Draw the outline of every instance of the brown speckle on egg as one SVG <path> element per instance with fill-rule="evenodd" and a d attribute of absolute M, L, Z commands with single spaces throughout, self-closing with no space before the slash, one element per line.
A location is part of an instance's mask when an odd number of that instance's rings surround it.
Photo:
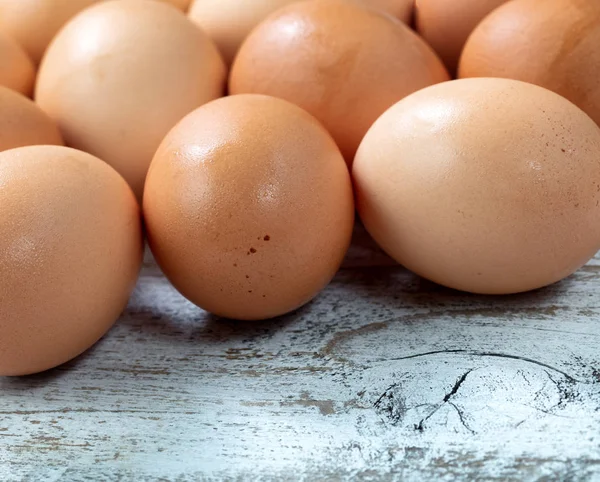
<path fill-rule="evenodd" d="M 154 157 L 147 179 L 144 200 L 144 212 L 149 242 L 156 259 L 166 275 L 183 295 L 201 307 L 220 316 L 242 319 L 264 319 L 287 313 L 309 301 L 329 282 L 339 267 L 350 242 L 354 217 L 353 196 L 348 170 L 341 154 L 330 135 L 312 116 L 289 102 L 261 95 L 238 95 L 214 101 L 189 114 L 167 136 Z M 264 233 L 259 239 L 269 238 L 268 249 L 261 250 L 255 245 L 244 249 L 245 255 L 240 262 L 240 248 L 247 239 L 257 237 L 257 233 Z M 246 280 L 252 277 L 251 291 L 237 269 L 230 268 L 236 263 L 244 267 Z M 270 196 L 263 196 L 265 185 L 269 186 Z M 222 234 L 217 240 L 213 234 L 216 229 Z M 262 296 L 246 296 L 259 291 Z"/>

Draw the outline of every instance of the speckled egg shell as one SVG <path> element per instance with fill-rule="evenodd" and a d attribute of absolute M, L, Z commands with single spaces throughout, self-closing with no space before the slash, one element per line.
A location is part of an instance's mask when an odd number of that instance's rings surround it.
<path fill-rule="evenodd" d="M 363 141 L 356 157 L 353 173 L 360 216 L 371 235 L 396 260 L 423 277 L 452 288 L 478 293 L 499 294 L 527 291 L 559 281 L 586 263 L 600 248 L 600 129 L 585 113 L 565 99 L 550 91 L 531 84 L 505 79 L 466 79 L 437 85 L 413 94 L 391 108 L 376 122 Z"/>
<path fill-rule="evenodd" d="M 166 138 L 157 152 L 148 175 L 144 197 L 144 212 L 149 242 L 156 259 L 166 275 L 183 295 L 206 310 L 225 317 L 249 320 L 271 318 L 291 311 L 310 301 L 332 278 L 341 264 L 350 242 L 354 216 L 353 194 L 349 174 L 341 154 L 330 136 L 314 118 L 301 109 L 283 100 L 257 95 L 244 95 L 224 98 L 205 105 L 183 119 Z"/>

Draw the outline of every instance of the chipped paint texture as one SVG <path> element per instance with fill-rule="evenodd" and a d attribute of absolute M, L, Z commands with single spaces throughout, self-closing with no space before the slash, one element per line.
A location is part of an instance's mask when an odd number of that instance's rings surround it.
<path fill-rule="evenodd" d="M 471 296 L 435 286 L 391 264 L 359 237 L 345 268 L 315 301 L 292 315 L 270 322 L 244 323 L 216 319 L 191 305 L 175 292 L 149 261 L 127 311 L 118 324 L 95 348 L 67 365 L 45 374 L 21 379 L 0 379 L 0 481 L 140 481 L 232 480 L 409 480 L 600 480 L 600 259 L 596 259 L 568 280 L 538 292 L 508 297 Z"/>

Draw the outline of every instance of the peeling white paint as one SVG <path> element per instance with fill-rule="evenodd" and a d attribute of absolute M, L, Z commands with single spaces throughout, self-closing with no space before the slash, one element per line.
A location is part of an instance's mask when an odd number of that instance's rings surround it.
<path fill-rule="evenodd" d="M 212 318 L 180 297 L 151 263 L 146 267 L 128 310 L 116 327 L 90 352 L 62 368 L 30 378 L 0 380 L 0 481 L 164 480 L 346 480 L 359 478 L 365 480 L 600 480 L 600 359 L 597 348 L 600 337 L 600 261 L 596 259 L 566 282 L 529 294 L 500 298 L 471 296 L 440 288 L 396 267 L 363 267 L 391 263 L 362 243 L 356 245 L 347 266 L 313 303 L 288 317 L 265 323 L 242 323 Z"/>

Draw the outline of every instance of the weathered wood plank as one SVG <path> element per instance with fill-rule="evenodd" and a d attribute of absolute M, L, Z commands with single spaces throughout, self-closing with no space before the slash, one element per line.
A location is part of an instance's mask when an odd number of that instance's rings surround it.
<path fill-rule="evenodd" d="M 293 314 L 271 322 L 247 323 L 216 319 L 191 305 L 176 293 L 151 262 L 146 266 L 128 310 L 114 329 L 95 347 L 77 360 L 48 373 L 26 378 L 0 380 L 0 480 L 165 480 L 169 481 L 230 478 L 234 480 L 341 480 L 353 477 L 375 480 L 578 480 L 600 480 L 600 271 L 599 258 L 563 283 L 533 293 L 501 298 L 472 296 L 437 287 L 395 266 L 359 239 L 346 267 L 313 303 Z"/>

